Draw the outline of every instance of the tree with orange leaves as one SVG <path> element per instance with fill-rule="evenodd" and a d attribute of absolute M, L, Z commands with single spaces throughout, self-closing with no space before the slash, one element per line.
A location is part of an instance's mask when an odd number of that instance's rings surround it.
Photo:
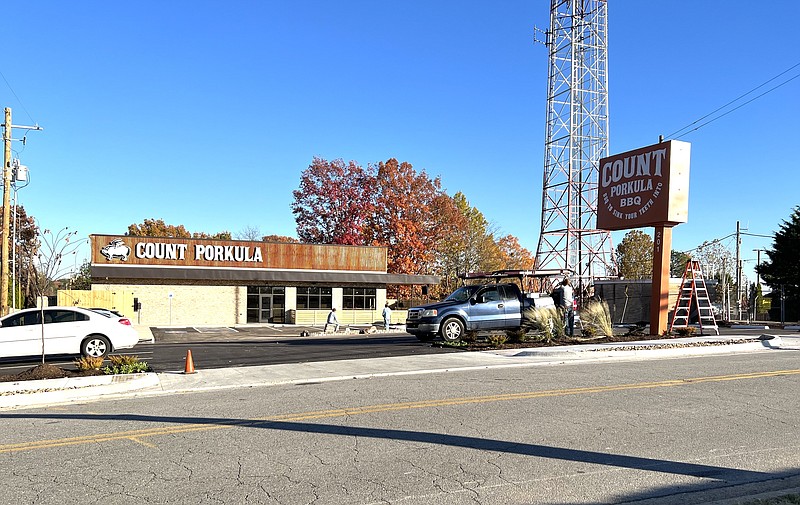
<path fill-rule="evenodd" d="M 501 260 L 504 269 L 515 270 L 528 270 L 534 268 L 535 258 L 529 250 L 521 246 L 517 237 L 510 235 L 506 235 L 497 241 L 501 256 Z"/>
<path fill-rule="evenodd" d="M 375 169 L 376 192 L 374 208 L 366 223 L 365 232 L 370 244 L 388 246 L 388 272 L 395 273 L 418 274 L 427 273 L 432 262 L 435 245 L 439 232 L 436 228 L 436 218 L 434 211 L 437 201 L 443 194 L 439 179 L 431 179 L 424 170 L 417 173 L 411 164 L 391 158 L 385 162 L 379 162 Z"/>

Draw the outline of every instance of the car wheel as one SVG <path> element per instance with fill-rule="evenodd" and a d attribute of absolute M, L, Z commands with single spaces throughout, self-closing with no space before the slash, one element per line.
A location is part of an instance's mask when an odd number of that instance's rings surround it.
<path fill-rule="evenodd" d="M 436 336 L 433 334 L 417 334 L 416 336 L 420 342 L 428 342 L 432 340 Z"/>
<path fill-rule="evenodd" d="M 464 325 L 458 318 L 450 318 L 445 320 L 441 328 L 441 334 L 444 340 L 448 342 L 456 342 L 460 341 L 464 333 Z"/>
<path fill-rule="evenodd" d="M 90 335 L 81 343 L 81 355 L 85 357 L 105 357 L 111 350 L 111 345 L 109 340 L 105 336 L 99 335 Z"/>

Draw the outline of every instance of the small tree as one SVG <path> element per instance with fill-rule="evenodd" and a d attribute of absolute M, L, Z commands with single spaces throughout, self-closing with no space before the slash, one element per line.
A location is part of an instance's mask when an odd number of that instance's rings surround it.
<path fill-rule="evenodd" d="M 66 275 L 71 270 L 70 266 L 74 264 L 78 249 L 89 241 L 86 239 L 76 239 L 77 231 L 70 231 L 68 226 L 53 234 L 48 228 L 44 230 L 40 236 L 40 244 L 37 259 L 36 291 L 37 296 L 54 295 L 58 284 Z"/>
<path fill-rule="evenodd" d="M 248 225 L 238 232 L 234 234 L 234 238 L 238 240 L 253 241 L 257 241 L 261 239 L 262 235 L 260 229 L 256 226 L 250 226 Z"/>
<path fill-rule="evenodd" d="M 686 265 L 691 258 L 691 256 L 685 252 L 677 251 L 672 249 L 670 256 L 670 276 L 679 278 L 682 277 L 685 272 Z"/>
<path fill-rule="evenodd" d="M 82 245 L 87 243 L 89 239 L 76 239 L 77 232 L 66 227 L 54 233 L 47 229 L 40 234 L 40 244 L 38 248 L 36 279 L 36 298 L 55 293 L 58 281 L 62 279 L 69 270 L 70 260 L 76 257 L 78 248 Z M 41 342 L 42 348 L 42 363 L 45 364 L 44 317 L 44 304 L 40 303 Z"/>
<path fill-rule="evenodd" d="M 624 278 L 631 279 L 647 279 L 652 276 L 653 254 L 653 240 L 649 235 L 639 230 L 634 229 L 627 233 L 617 247 L 617 257 L 620 275 Z"/>

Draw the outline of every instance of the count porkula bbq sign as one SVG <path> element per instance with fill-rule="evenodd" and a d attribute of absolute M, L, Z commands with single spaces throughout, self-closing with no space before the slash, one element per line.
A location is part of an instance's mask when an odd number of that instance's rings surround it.
<path fill-rule="evenodd" d="M 597 229 L 619 230 L 661 225 L 670 226 L 686 222 L 688 217 L 688 202 L 690 143 L 672 140 L 601 159 L 599 165 L 599 184 L 597 218 Z"/>

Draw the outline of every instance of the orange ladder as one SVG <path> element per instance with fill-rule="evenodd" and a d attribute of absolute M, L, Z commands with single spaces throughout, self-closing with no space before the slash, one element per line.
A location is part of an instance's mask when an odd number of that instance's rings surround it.
<path fill-rule="evenodd" d="M 687 263 L 684 272 L 670 327 L 670 333 L 675 329 L 686 328 L 690 327 L 690 317 L 692 313 L 692 309 L 696 309 L 701 335 L 705 328 L 713 328 L 716 334 L 719 335 L 719 329 L 715 319 L 705 280 L 701 270 L 699 261 L 690 259 Z"/>

